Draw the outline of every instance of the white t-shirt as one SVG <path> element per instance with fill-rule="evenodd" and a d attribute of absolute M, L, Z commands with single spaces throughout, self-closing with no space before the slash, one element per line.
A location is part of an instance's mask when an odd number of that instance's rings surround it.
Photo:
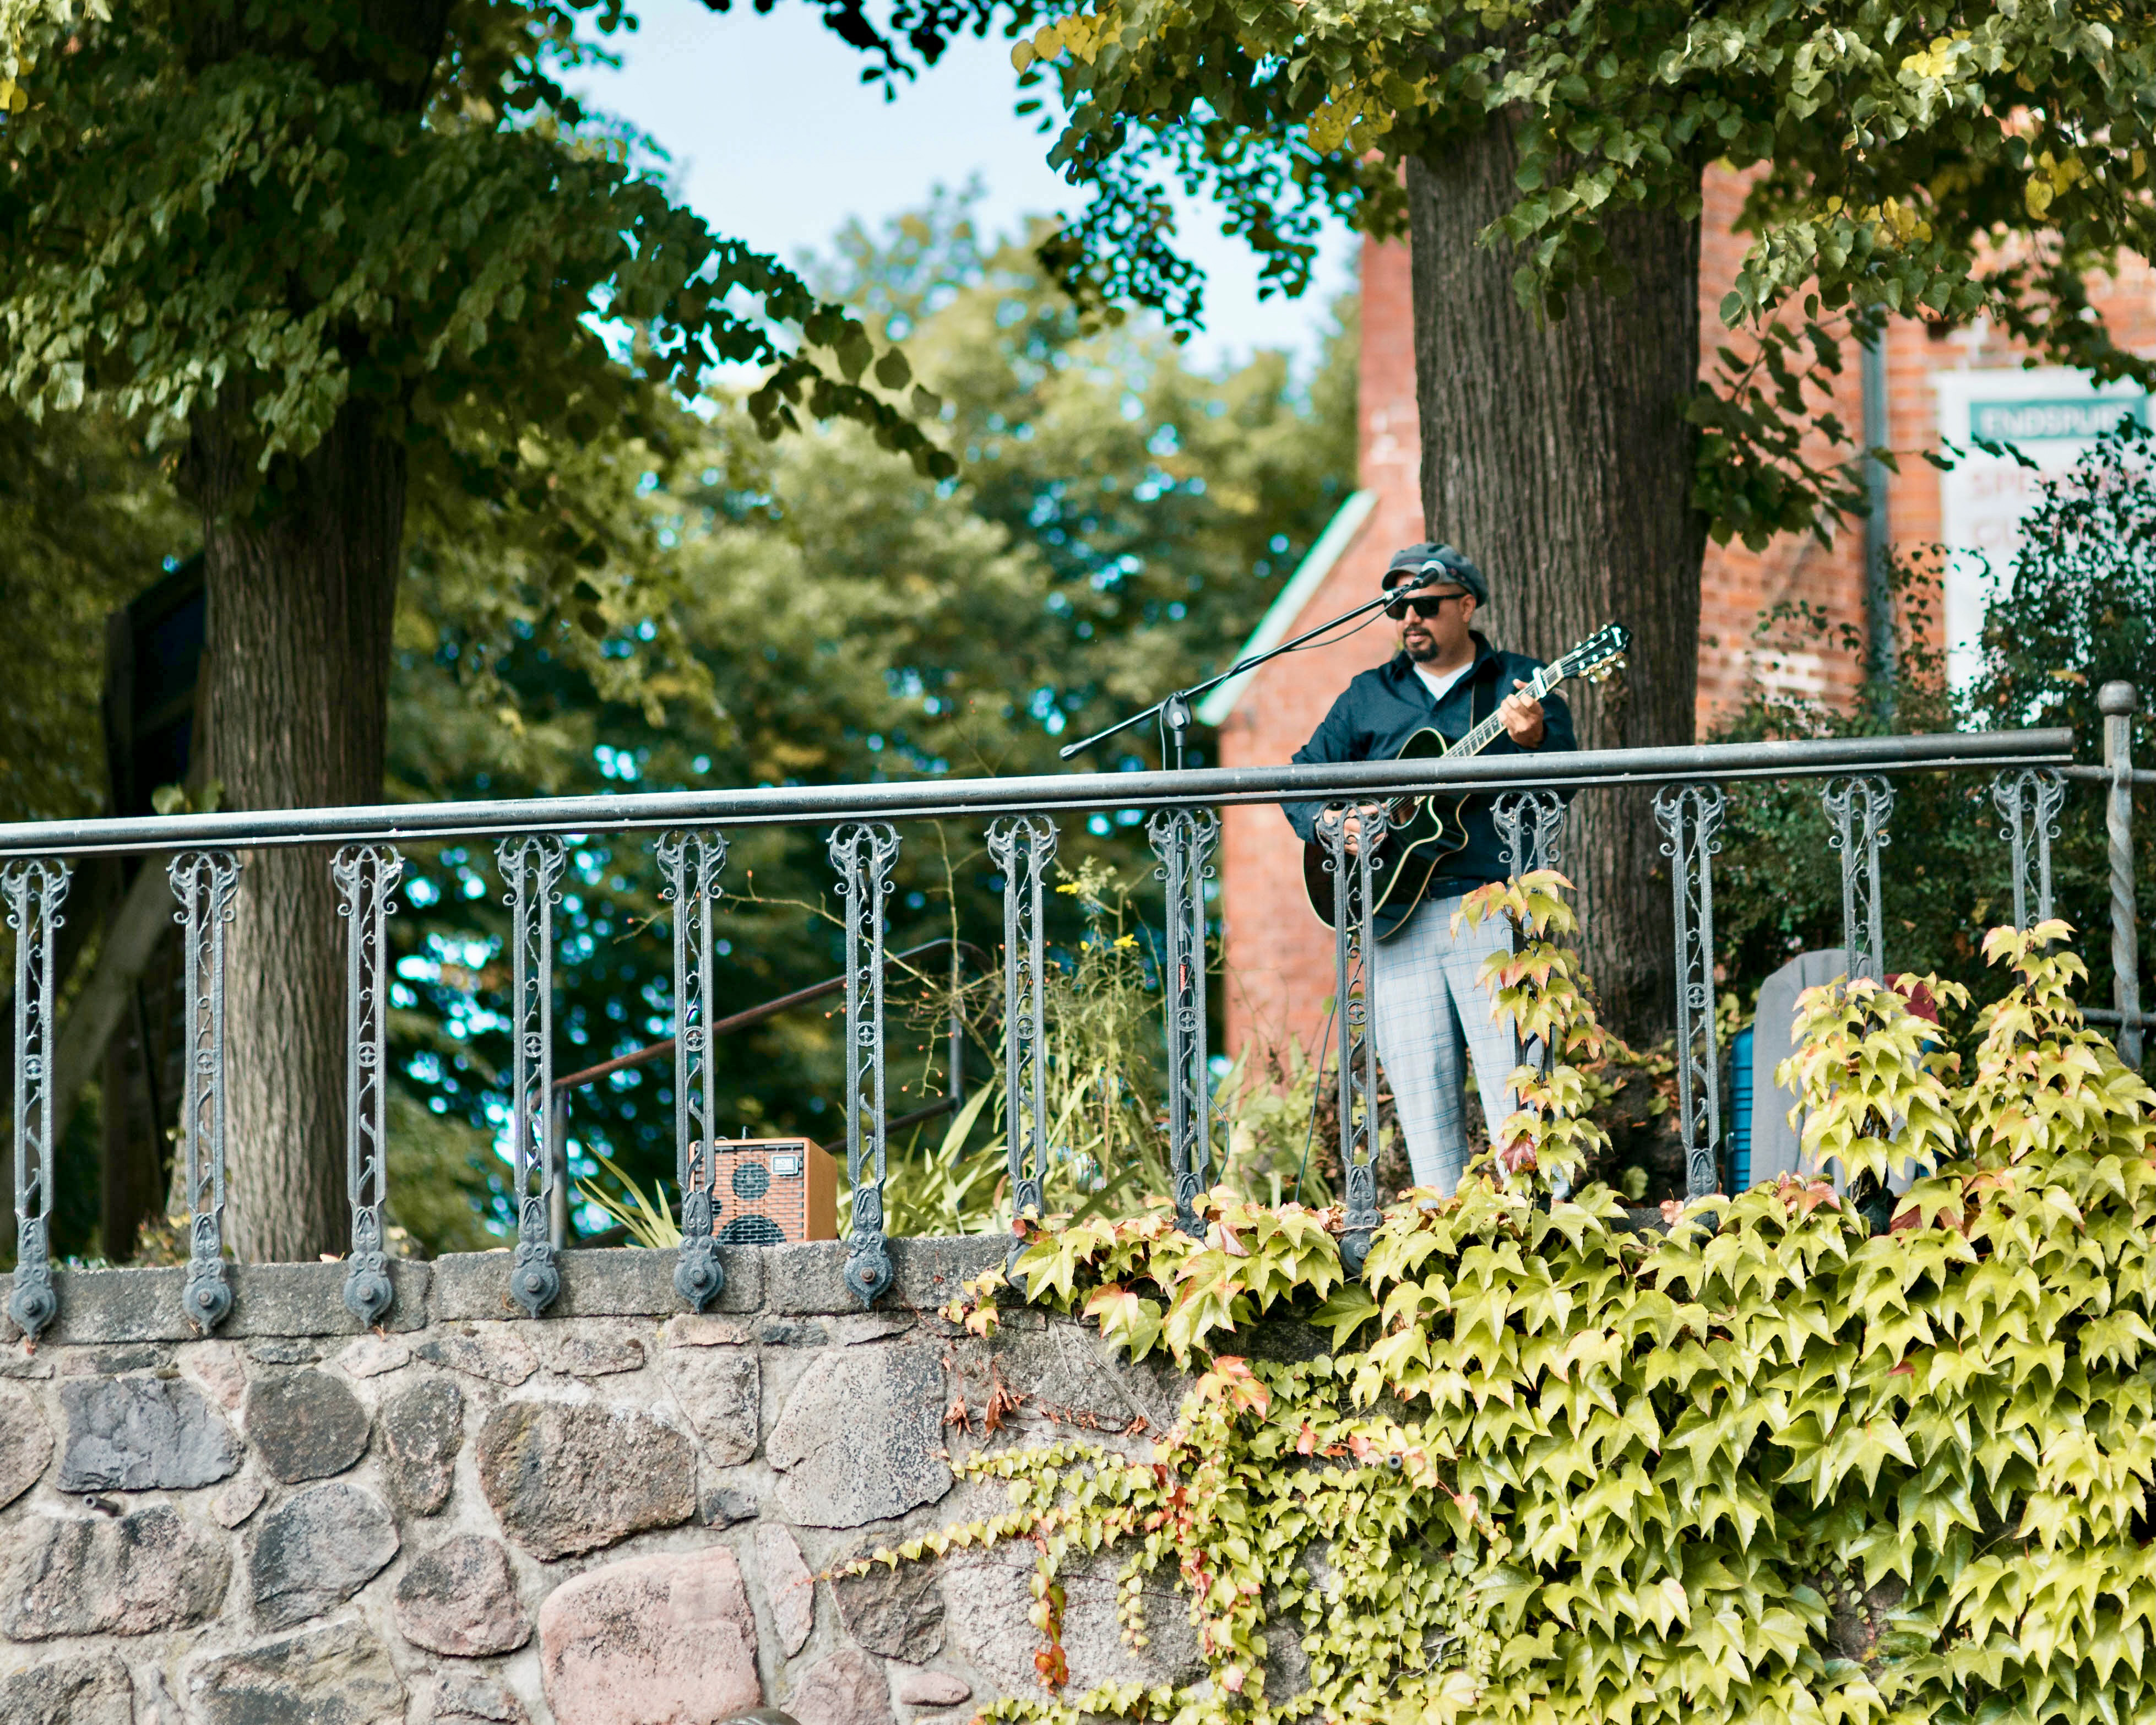
<path fill-rule="evenodd" d="M 1472 670 L 1474 662 L 1471 658 L 1468 662 L 1450 671 L 1443 672 L 1434 671 L 1419 663 L 1412 663 L 1412 669 L 1430 691 L 1435 703 L 1441 704 L 1453 687 Z"/>

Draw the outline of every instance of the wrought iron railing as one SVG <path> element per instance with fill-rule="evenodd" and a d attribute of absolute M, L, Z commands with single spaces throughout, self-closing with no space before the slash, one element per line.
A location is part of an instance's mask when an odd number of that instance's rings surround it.
<path fill-rule="evenodd" d="M 905 820 L 977 819 L 1003 876 L 1007 1174 L 1018 1210 L 1038 1206 L 1050 1154 L 1044 1086 L 1044 882 L 1055 852 L 1058 814 L 1141 809 L 1167 891 L 1163 952 L 1173 1199 L 1184 1227 L 1214 1171 L 1206 1050 L 1206 887 L 1222 805 L 1307 799 L 1357 807 L 1389 795 L 1436 789 L 1490 793 L 1516 870 L 1553 858 L 1567 793 L 1650 786 L 1671 870 L 1677 981 L 1679 1128 L 1693 1194 L 1713 1191 L 1721 1132 L 1715 1025 L 1712 870 L 1730 783 L 1818 779 L 1842 866 L 1845 936 L 1856 969 L 1884 972 L 1879 852 L 1888 843 L 1897 774 L 1989 770 L 2009 846 L 2017 918 L 2048 914 L 2051 827 L 2066 777 L 2102 779 L 2110 798 L 2117 1024 L 2123 1050 L 2139 1042 L 2130 823 L 2133 773 L 2126 742 L 2133 691 L 2107 687 L 2104 765 L 2071 765 L 2073 733 L 2060 730 L 1804 741 L 1270 768 L 1099 774 L 211 814 L 0 827 L 0 894 L 16 938 L 12 1047 L 18 1261 L 9 1312 L 32 1335 L 57 1311 L 48 1252 L 54 1163 L 54 940 L 74 858 L 105 853 L 167 853 L 185 939 L 190 1072 L 182 1128 L 191 1222 L 185 1310 L 205 1330 L 230 1306 L 223 1261 L 224 927 L 248 911 L 241 854 L 269 846 L 327 849 L 347 927 L 349 1307 L 372 1322 L 394 1297 L 384 1254 L 387 914 L 409 844 L 490 836 L 512 907 L 514 1055 L 510 1106 L 517 1230 L 507 1290 L 528 1312 L 545 1311 L 560 1286 L 552 1219 L 561 1171 L 547 1142 L 552 1106 L 552 908 L 567 834 L 652 833 L 673 907 L 675 1133 L 687 1201 L 677 1288 L 697 1308 L 717 1294 L 720 1269 L 687 1160 L 717 1136 L 711 1039 L 727 1021 L 714 1017 L 711 918 L 731 831 L 750 826 L 824 824 L 844 911 L 846 1164 L 852 1195 L 844 1278 L 865 1304 L 891 1285 L 883 1204 L 888 1133 L 884 1053 L 885 902 Z M 1373 941 L 1373 864 L 1334 840 L 1338 1110 L 1349 1256 L 1358 1258 L 1377 1221 L 1372 1120 L 1377 1070 L 1361 977 Z"/>

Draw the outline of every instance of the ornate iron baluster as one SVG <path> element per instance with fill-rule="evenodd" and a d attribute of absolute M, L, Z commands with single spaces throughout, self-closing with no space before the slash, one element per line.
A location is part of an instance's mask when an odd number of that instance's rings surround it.
<path fill-rule="evenodd" d="M 1343 822 L 1337 819 L 1319 823 L 1326 869 L 1332 876 L 1337 1035 L 1336 1062 L 1341 1162 L 1345 1183 L 1345 1214 L 1340 1253 L 1349 1274 L 1359 1274 L 1381 1217 L 1376 1204 L 1378 1060 L 1371 1009 L 1376 875 L 1382 865 L 1375 852 L 1389 823 L 1383 808 L 1370 804 L 1360 809 L 1359 836 L 1351 853 Z"/>
<path fill-rule="evenodd" d="M 864 822 L 840 826 L 829 840 L 829 855 L 841 880 L 846 919 L 846 1117 L 848 1168 L 852 1198 L 849 1250 L 843 1277 L 865 1308 L 891 1286 L 893 1272 L 886 1242 L 883 1202 L 886 1126 L 884 1045 L 884 905 L 900 844 L 895 829 L 886 822 Z"/>
<path fill-rule="evenodd" d="M 1492 813 L 1511 877 L 1558 865 L 1558 842 L 1565 813 L 1564 801 L 1555 791 L 1535 790 L 1503 793 L 1496 800 Z"/>
<path fill-rule="evenodd" d="M 230 1311 L 233 1296 L 222 1255 L 222 1219 L 225 1203 L 226 1124 L 224 1061 L 225 927 L 232 922 L 240 865 L 232 851 L 220 850 L 182 852 L 168 863 L 167 879 L 179 905 L 174 919 L 185 931 L 187 1051 L 182 1120 L 186 1140 L 186 1186 L 190 1215 L 189 1263 L 181 1301 L 187 1316 L 205 1332 L 216 1327 Z"/>
<path fill-rule="evenodd" d="M 1206 861 L 1218 838 L 1219 820 L 1210 809 L 1162 809 L 1151 815 L 1146 827 L 1152 850 L 1163 860 L 1155 874 L 1167 884 L 1166 998 L 1171 1151 L 1178 1226 L 1194 1236 L 1201 1231 L 1194 1206 L 1210 1177 L 1209 1074 L 1207 1054 L 1204 881 L 1212 873 Z"/>
<path fill-rule="evenodd" d="M 714 1236 L 718 1206 L 712 1188 L 717 1127 L 716 1081 L 708 1039 L 713 992 L 713 917 L 727 841 L 716 831 L 669 832 L 660 839 L 656 854 L 668 880 L 661 895 L 675 905 L 672 945 L 675 1029 L 677 1189 L 680 1195 L 681 1245 L 673 1281 L 679 1295 L 696 1310 L 701 1311 L 724 1289 L 725 1279 Z"/>
<path fill-rule="evenodd" d="M 347 918 L 347 1190 L 352 1214 L 352 1246 L 343 1301 L 364 1323 L 373 1325 L 386 1313 L 395 1297 L 384 1246 L 382 1209 L 386 1199 L 386 1043 L 389 962 L 386 925 L 403 865 L 400 853 L 388 845 L 356 844 L 341 848 L 331 862 L 332 876 L 340 893 L 340 913 Z"/>
<path fill-rule="evenodd" d="M 1717 785 L 1707 783 L 1666 786 L 1656 793 L 1655 816 L 1666 836 L 1661 850 L 1671 861 L 1676 942 L 1679 1124 L 1686 1153 L 1687 1198 L 1710 1196 L 1719 1187 L 1716 1160 L 1720 1137 L 1717 1050 L 1716 1043 L 1711 857 L 1717 853 L 1725 798 Z"/>
<path fill-rule="evenodd" d="M 2066 787 L 2063 777 L 2053 768 L 2004 769 L 1994 777 L 1991 798 L 2006 824 L 1999 834 L 2010 845 L 2015 927 L 2025 930 L 2033 926 L 2030 912 L 2031 863 L 2035 870 L 2035 922 L 2050 919 L 2052 906 L 2051 840 L 2058 836 L 2056 820 L 2063 804 Z"/>
<path fill-rule="evenodd" d="M 64 860 L 27 859 L 9 862 L 0 873 L 0 896 L 4 896 L 8 926 L 15 931 L 13 1040 L 14 1114 L 13 1151 L 18 1254 L 8 1315 L 33 1340 L 58 1313 L 49 1261 L 49 1224 L 55 1129 L 51 1105 L 55 1050 L 56 938 L 71 872 Z"/>
<path fill-rule="evenodd" d="M 513 1038 L 511 1130 L 518 1222 L 511 1271 L 511 1296 L 535 1318 L 558 1296 L 560 1276 L 548 1222 L 555 1170 L 548 1152 L 547 1111 L 552 1091 L 552 908 L 561 899 L 558 885 L 566 864 L 566 847 L 559 836 L 547 834 L 504 839 L 496 846 L 497 862 L 509 888 L 503 899 L 513 912 L 512 957 Z"/>
<path fill-rule="evenodd" d="M 1049 1153 L 1045 1082 L 1043 922 L 1044 880 L 1059 844 L 1057 826 L 1046 816 L 1028 814 L 998 819 L 988 829 L 987 845 L 1003 876 L 1008 1163 L 1014 1219 L 1042 1215 Z M 1014 1236 L 1007 1255 L 1006 1275 L 1015 1286 L 1023 1241 Z"/>
<path fill-rule="evenodd" d="M 1840 856 L 1845 945 L 1851 978 L 1865 976 L 1876 982 L 1884 980 L 1882 901 L 1878 854 L 1891 842 L 1887 827 L 1896 796 L 1887 780 L 1872 775 L 1830 779 L 1823 792 L 1823 806 L 1835 826 L 1829 844 Z"/>

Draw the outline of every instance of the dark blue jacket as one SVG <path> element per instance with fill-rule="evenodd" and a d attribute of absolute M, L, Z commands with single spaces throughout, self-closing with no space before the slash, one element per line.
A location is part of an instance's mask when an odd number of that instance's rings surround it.
<path fill-rule="evenodd" d="M 1386 665 L 1358 675 L 1337 700 L 1308 743 L 1291 757 L 1296 763 L 1335 763 L 1393 758 L 1414 733 L 1433 726 L 1453 742 L 1494 711 L 1503 698 L 1543 666 L 1540 661 L 1495 649 L 1476 632 L 1476 657 L 1471 670 L 1436 703 L 1404 651 Z M 1430 896 L 1442 896 L 1505 878 L 1504 855 L 1496 832 L 1491 797 L 1476 797 L 1468 803 L 1464 818 L 1468 843 L 1439 865 Z M 1554 692 L 1543 699 L 1546 735 L 1536 754 L 1573 750 L 1577 743 L 1569 709 Z M 1300 836 L 1309 841 L 1323 802 L 1284 803 L 1283 810 Z M 1502 733 L 1482 752 L 1490 755 L 1527 752 Z"/>

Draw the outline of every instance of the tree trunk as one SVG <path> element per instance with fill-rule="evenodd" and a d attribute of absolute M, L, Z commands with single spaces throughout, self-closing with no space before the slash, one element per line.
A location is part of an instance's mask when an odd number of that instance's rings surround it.
<path fill-rule="evenodd" d="M 222 781 L 226 809 L 253 809 L 376 802 L 382 797 L 393 608 L 407 491 L 403 445 L 379 434 L 372 409 L 348 404 L 321 444 L 300 463 L 282 463 L 254 501 L 252 455 L 216 413 L 204 413 L 195 424 L 189 474 L 203 512 L 208 602 L 205 683 L 210 773 Z M 275 849 L 247 855 L 226 954 L 228 1238 L 243 1260 L 311 1259 L 345 1250 L 350 1238 L 344 1177 L 345 932 L 325 850 Z"/>
<path fill-rule="evenodd" d="M 1457 546 L 1484 569 L 1492 589 L 1486 631 L 1495 644 L 1550 659 L 1611 619 L 1632 632 L 1629 670 L 1600 688 L 1568 685 L 1584 748 L 1676 744 L 1693 740 L 1704 519 L 1689 502 L 1698 437 L 1681 417 L 1699 363 L 1698 224 L 1666 210 L 1617 216 L 1605 228 L 1613 251 L 1632 274 L 1633 290 L 1616 298 L 1591 286 L 1575 293 L 1562 321 L 1540 326 L 1514 295 L 1515 251 L 1478 246 L 1476 238 L 1517 198 L 1512 126 L 1502 118 L 1440 162 L 1411 162 L 1409 168 L 1423 498 L 1430 538 Z M 1668 1034 L 1674 1019 L 1671 887 L 1647 793 L 1587 793 L 1573 800 L 1562 842 L 1566 873 L 1577 883 L 1584 954 L 1607 1024 L 1629 1040 L 1650 1043 Z"/>

